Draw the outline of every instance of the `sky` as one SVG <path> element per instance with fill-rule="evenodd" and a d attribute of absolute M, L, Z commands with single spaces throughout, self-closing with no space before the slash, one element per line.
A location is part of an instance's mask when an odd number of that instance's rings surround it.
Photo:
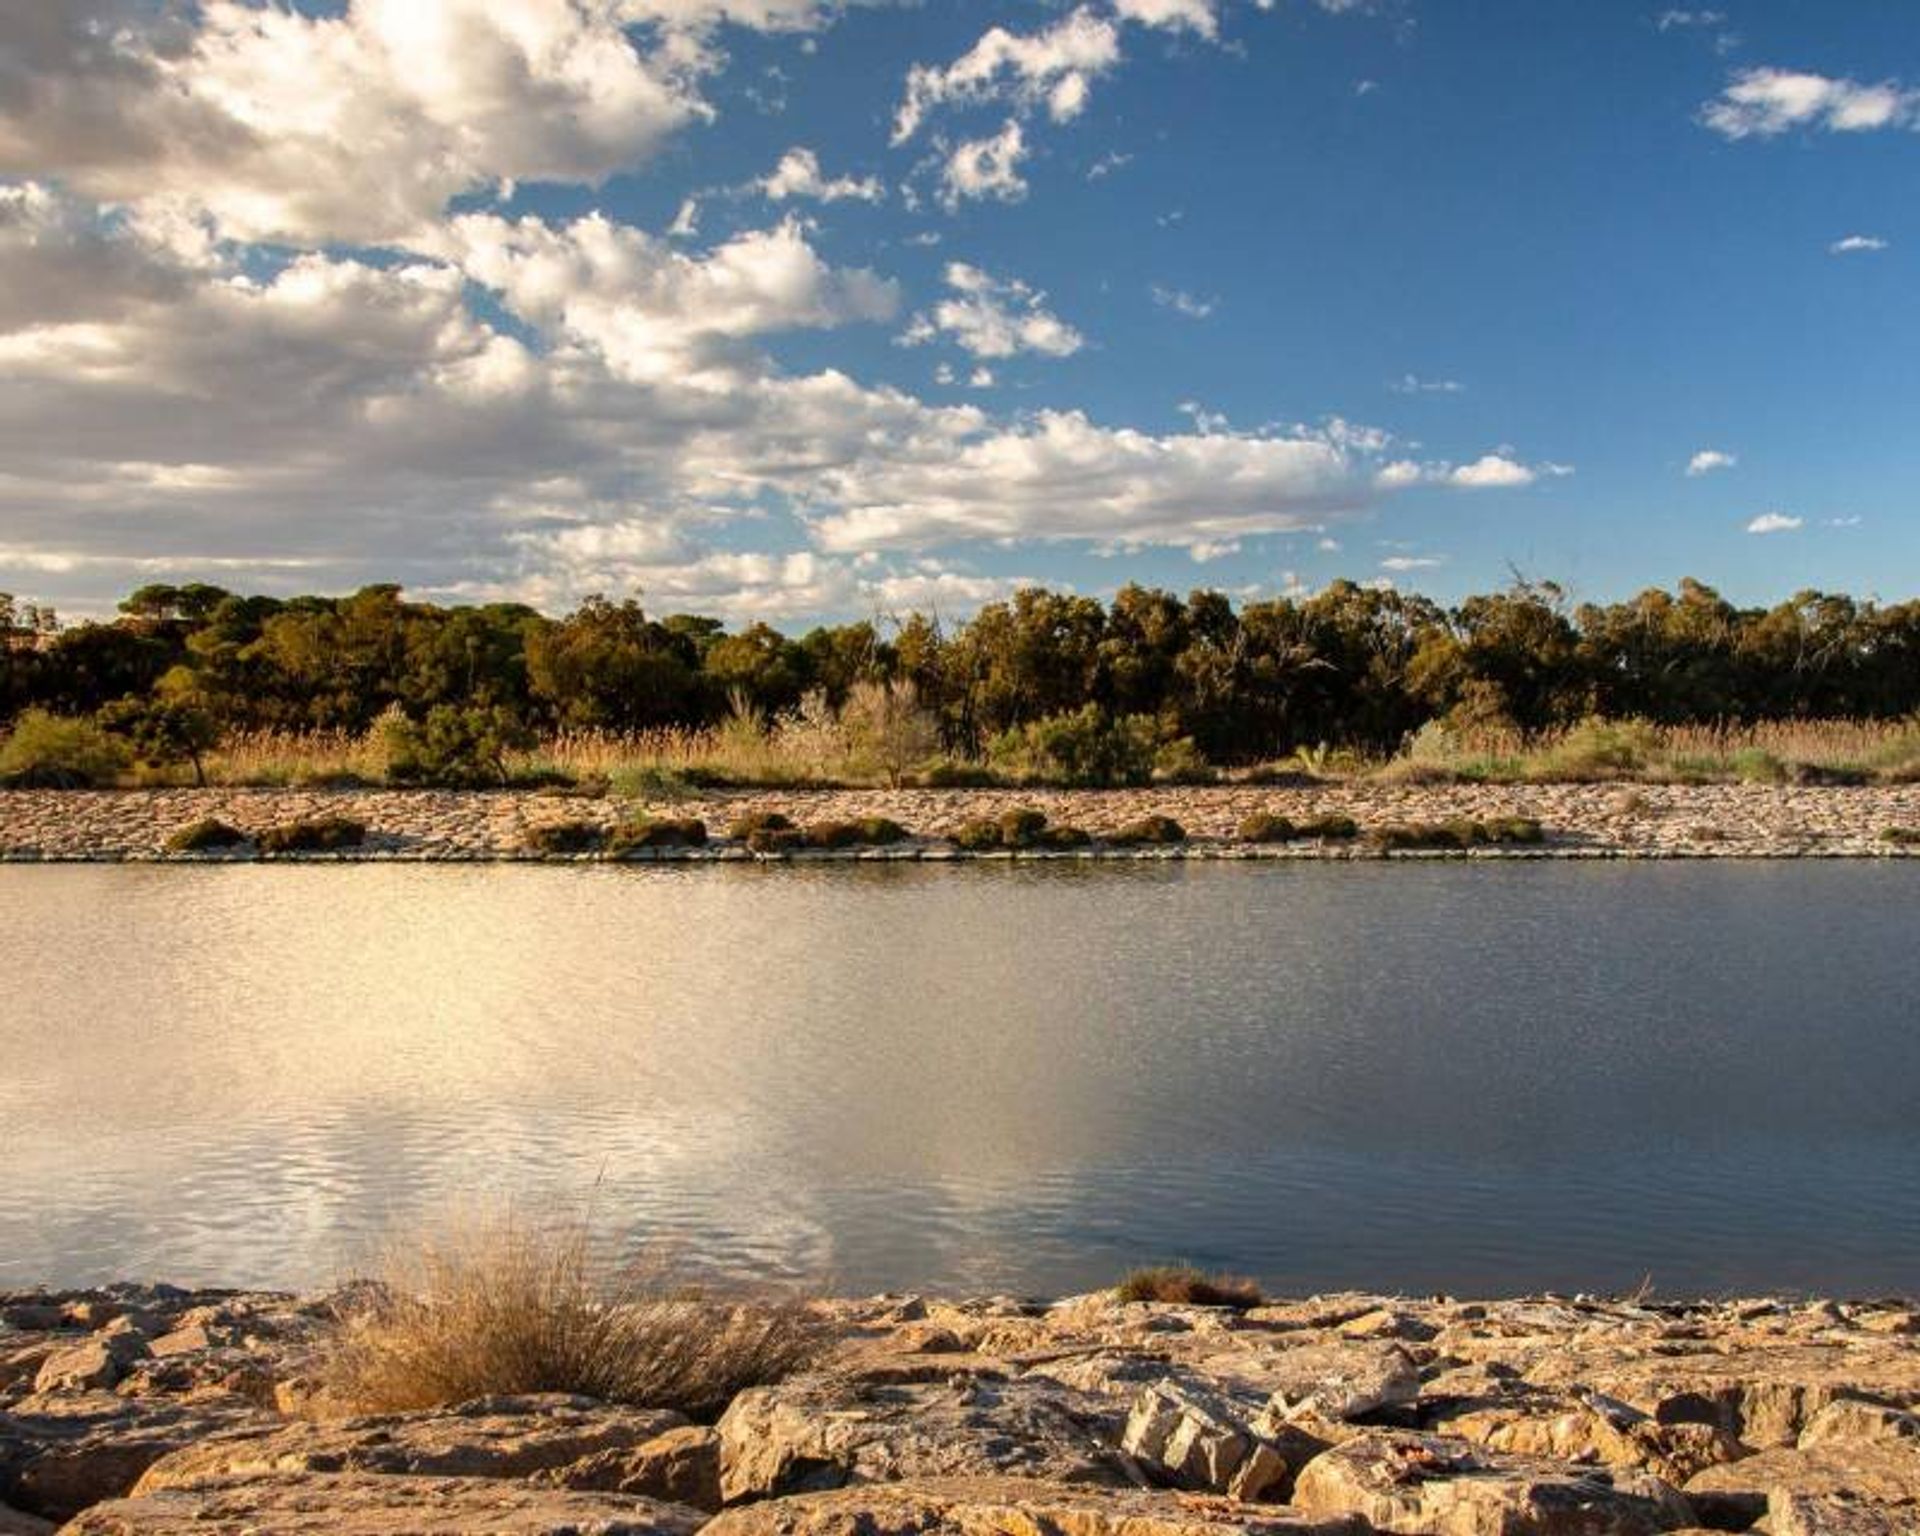
<path fill-rule="evenodd" d="M 1920 341 L 1912 262 L 1920 251 L 1920 10 L 1906 0 L 1728 0 L 1724 9 L 1587 0 L 286 0 L 0 0 L 0 590 L 87 615 L 143 582 L 196 580 L 279 595 L 393 581 L 434 602 L 521 600 L 560 613 L 592 593 L 785 626 L 922 609 L 957 618 L 1029 582 L 1105 596 L 1128 581 L 1267 599 L 1350 578 L 1454 599 L 1526 576 L 1601 602 L 1693 575 L 1750 604 L 1817 587 L 1894 600 L 1920 593 L 1914 445 Z"/>

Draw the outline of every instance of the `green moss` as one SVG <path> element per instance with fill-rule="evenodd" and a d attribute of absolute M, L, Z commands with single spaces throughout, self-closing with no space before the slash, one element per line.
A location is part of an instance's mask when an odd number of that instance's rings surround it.
<path fill-rule="evenodd" d="M 521 847 L 529 852 L 544 855 L 568 855 L 594 852 L 602 846 L 606 835 L 604 829 L 596 823 L 582 820 L 572 820 L 530 827 L 525 833 Z"/>
<path fill-rule="evenodd" d="M 366 841 L 367 829 L 363 823 L 345 817 L 331 816 L 288 823 L 264 829 L 256 835 L 256 845 L 262 853 L 270 855 L 290 853 L 333 852 L 359 847 Z"/>
<path fill-rule="evenodd" d="M 166 839 L 165 846 L 168 852 L 185 853 L 223 850 L 243 845 L 250 840 L 245 832 L 215 818 L 203 818 L 179 828 Z"/>

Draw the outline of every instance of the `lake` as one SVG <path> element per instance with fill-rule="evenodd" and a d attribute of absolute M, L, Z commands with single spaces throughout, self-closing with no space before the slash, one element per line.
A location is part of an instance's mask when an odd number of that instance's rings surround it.
<path fill-rule="evenodd" d="M 591 1209 L 603 1231 L 661 1242 L 682 1261 L 857 1290 L 912 1287 L 1052 1293 L 1107 1283 L 1135 1261 L 1178 1257 L 1257 1276 L 1284 1293 L 1346 1286 L 1465 1293 L 1655 1286 L 1664 1293 L 1798 1289 L 1854 1294 L 1920 1290 L 1920 865 L 1715 863 L 1658 865 L 1033 864 L 954 867 L 0 867 L 0 942 L 8 986 L 0 1030 L 0 1284 L 91 1283 L 119 1277 L 307 1287 L 347 1275 L 383 1234 L 469 1203 Z"/>

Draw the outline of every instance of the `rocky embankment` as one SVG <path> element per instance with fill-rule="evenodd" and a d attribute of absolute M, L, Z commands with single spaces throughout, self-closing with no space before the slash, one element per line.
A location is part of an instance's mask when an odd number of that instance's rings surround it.
<path fill-rule="evenodd" d="M 1341 1295 L 1235 1311 L 1087 1296 L 1051 1303 L 887 1297 L 820 1304 L 836 1340 L 816 1370 L 738 1395 L 715 1423 L 570 1397 L 495 1398 L 400 1417 L 331 1417 L 309 1374 L 330 1310 L 326 1300 L 127 1286 L 100 1292 L 0 1296 L 0 1533 L 84 1536 L 455 1536 L 694 1536 L 1368 1536 L 1634 1536 L 1682 1530 L 1755 1531 L 1774 1536 L 1892 1536 L 1920 1531 L 1920 1318 L 1907 1303 L 1661 1302 L 1547 1298 L 1481 1303 Z"/>
<path fill-rule="evenodd" d="M 656 806 L 565 793 L 267 789 L 0 792 L 0 861 L 136 860 L 166 857 L 167 838 L 196 821 L 212 817 L 244 831 L 333 816 L 350 817 L 369 828 L 364 846 L 322 858 L 462 861 L 569 857 L 529 852 L 529 834 L 536 828 L 580 820 L 609 828 L 639 812 L 704 821 L 716 839 L 705 848 L 642 850 L 640 857 L 701 860 L 761 858 L 719 836 L 734 821 L 753 812 L 778 812 L 804 824 L 887 816 L 915 835 L 890 848 L 776 855 L 803 858 L 929 859 L 959 857 L 945 838 L 967 822 L 1027 806 L 1040 808 L 1054 825 L 1082 828 L 1096 838 L 1155 814 L 1178 821 L 1188 839 L 1175 847 L 1024 852 L 1016 857 L 1222 857 L 1353 858 L 1377 852 L 1366 839 L 1249 845 L 1237 835 L 1248 816 L 1352 817 L 1363 831 L 1398 825 L 1515 817 L 1538 819 L 1546 835 L 1539 846 L 1474 850 L 1477 857 L 1886 857 L 1911 852 L 1910 845 L 1887 840 L 1889 830 L 1920 836 L 1920 787 L 1630 786 L 1404 786 L 1358 783 L 1286 787 L 1206 787 L 1116 791 L 977 790 L 729 791 Z M 246 859 L 254 853 L 244 848 L 189 858 Z"/>

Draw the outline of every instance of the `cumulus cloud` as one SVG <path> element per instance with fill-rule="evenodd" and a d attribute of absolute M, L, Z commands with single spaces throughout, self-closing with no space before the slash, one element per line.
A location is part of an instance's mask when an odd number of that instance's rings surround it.
<path fill-rule="evenodd" d="M 1797 128 L 1842 132 L 1861 132 L 1894 127 L 1920 127 L 1920 93 L 1895 82 L 1865 83 L 1804 72 L 1765 67 L 1740 71 L 1716 99 L 1702 109 L 1701 120 L 1713 130 L 1732 140 L 1777 136 Z"/>
<path fill-rule="evenodd" d="M 947 66 L 915 65 L 909 73 L 904 96 L 895 113 L 893 143 L 910 141 L 933 111 L 945 106 L 1009 102 L 1025 112 L 1042 106 L 1056 122 L 1071 119 L 1084 108 L 1092 81 L 1120 63 L 1119 31 L 1112 21 L 1081 5 L 1053 24 L 1035 33 L 1017 33 L 995 25 L 964 54 Z"/>
<path fill-rule="evenodd" d="M 1082 334 L 1048 310 L 1045 295 L 1018 279 L 998 279 L 969 263 L 949 262 L 943 277 L 954 295 L 916 316 L 901 339 L 904 344 L 917 345 L 945 338 L 976 358 L 1002 359 L 1025 353 L 1058 358 L 1072 355 L 1085 345 Z"/>
<path fill-rule="evenodd" d="M 942 170 L 940 199 L 950 211 L 966 200 L 1020 201 L 1028 194 L 1028 185 L 1018 168 L 1028 153 L 1023 131 L 1018 121 L 1009 119 L 998 133 L 990 138 L 964 141 L 951 151 Z"/>
<path fill-rule="evenodd" d="M 1889 248 L 1889 242 L 1878 237 L 1855 234 L 1847 236 L 1832 243 L 1828 246 L 1829 254 L 1842 255 L 1883 252 Z"/>
<path fill-rule="evenodd" d="M 1804 518 L 1779 512 L 1769 512 L 1755 517 L 1746 526 L 1745 531 L 1752 535 L 1766 535 L 1797 531 L 1804 527 Z"/>
<path fill-rule="evenodd" d="M 1686 473 L 1688 477 L 1697 478 L 1719 471 L 1734 468 L 1738 462 L 1737 455 L 1717 449 L 1703 449 L 1692 456 L 1687 466 Z"/>
<path fill-rule="evenodd" d="M 1209 39 L 1216 38 L 1218 30 L 1218 19 L 1215 0 L 1114 0 L 1114 7 L 1117 14 L 1124 19 L 1151 27 L 1175 30 L 1189 30 Z"/>
<path fill-rule="evenodd" d="M 1460 466 L 1448 472 L 1447 479 L 1454 486 L 1473 489 L 1522 487 L 1532 485 L 1539 478 L 1536 470 L 1501 454 L 1488 454 L 1470 464 Z"/>
<path fill-rule="evenodd" d="M 774 170 L 756 184 L 770 200 L 807 199 L 831 203 L 846 200 L 878 202 L 885 198 L 885 187 L 877 177 L 856 178 L 848 176 L 829 178 L 824 175 L 817 154 L 809 148 L 795 147 L 786 152 Z"/>

